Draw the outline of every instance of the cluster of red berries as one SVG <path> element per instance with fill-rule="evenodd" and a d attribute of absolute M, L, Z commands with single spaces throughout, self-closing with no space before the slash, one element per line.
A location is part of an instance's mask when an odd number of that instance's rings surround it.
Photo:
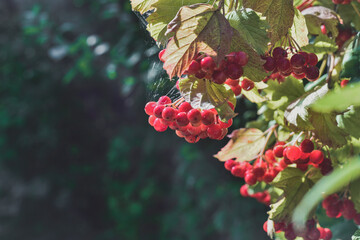
<path fill-rule="evenodd" d="M 240 83 L 240 80 L 238 79 L 236 80 L 229 78 L 224 82 L 232 89 L 233 93 L 234 91 L 235 96 L 239 96 L 241 93 L 242 89 L 245 91 L 249 91 L 253 89 L 255 85 L 254 82 L 246 78 L 242 79 Z"/>
<path fill-rule="evenodd" d="M 322 203 L 322 206 L 326 211 L 327 216 L 331 218 L 338 218 L 342 216 L 346 219 L 349 220 L 353 219 L 355 223 L 355 224 L 360 225 L 360 213 L 357 213 L 356 208 L 355 210 L 354 204 L 351 200 L 347 198 L 341 199 L 340 198 L 337 194 L 332 194 L 324 199 Z"/>
<path fill-rule="evenodd" d="M 342 81 L 341 79 L 340 86 L 342 88 L 346 87 L 349 81 L 348 79 L 343 79 Z"/>
<path fill-rule="evenodd" d="M 248 62 L 248 55 L 244 52 L 240 51 L 238 52 L 233 52 L 225 56 L 225 59 L 222 60 L 218 67 L 217 65 L 212 57 L 207 55 L 203 53 L 199 53 L 195 59 L 191 61 L 188 67 L 184 73 L 186 75 L 193 75 L 200 79 L 206 78 L 218 84 L 223 84 L 228 78 L 236 80 L 240 78 L 243 74 L 243 68 Z M 164 61 L 162 57 L 166 50 L 159 51 L 159 60 Z"/>
<path fill-rule="evenodd" d="M 202 139 L 208 138 L 213 139 L 220 140 L 224 138 L 228 132 L 228 128 L 232 125 L 232 118 L 226 123 L 220 120 L 216 109 L 204 110 L 193 109 L 190 104 L 181 100 L 172 103 L 171 99 L 167 96 L 163 96 L 159 98 L 158 102 L 148 102 L 145 107 L 145 111 L 149 116 L 149 124 L 154 127 L 155 130 L 159 132 L 164 132 L 169 128 L 176 131 L 176 134 L 190 143 L 195 143 Z M 229 102 L 229 106 L 234 109 L 234 105 Z"/>
<path fill-rule="evenodd" d="M 286 233 L 285 234 L 285 238 L 288 240 L 292 240 L 296 239 L 297 236 L 301 237 L 305 240 L 331 240 L 332 236 L 332 234 L 331 230 L 327 228 L 323 228 L 319 226 L 317 228 L 317 224 L 315 220 L 316 219 L 310 219 L 305 224 L 306 228 L 302 231 L 301 232 L 295 231 L 292 223 L 288 224 L 286 224 L 282 222 L 278 223 L 274 223 L 274 228 L 277 233 L 282 232 Z M 268 221 L 267 221 L 263 224 L 263 228 L 266 233 L 268 229 Z"/>
<path fill-rule="evenodd" d="M 262 182 L 268 183 L 272 182 L 279 172 L 286 168 L 289 165 L 296 164 L 296 167 L 303 171 L 307 171 L 308 167 L 311 165 L 316 168 L 320 168 L 322 174 L 325 175 L 329 174 L 333 169 L 330 159 L 326 158 L 321 150 L 314 150 L 314 143 L 308 139 L 304 139 L 299 146 L 292 145 L 287 147 L 285 142 L 277 142 L 273 148 L 266 151 L 264 155 L 257 159 L 251 164 L 248 162 L 237 162 L 231 159 L 224 162 L 225 169 L 229 170 L 234 176 L 243 178 L 248 185 L 253 185 L 258 182 Z"/>
<path fill-rule="evenodd" d="M 345 5 L 346 4 L 350 4 L 352 0 L 333 0 L 331 1 L 335 4 L 341 4 Z M 359 2 L 360 4 L 360 0 L 356 0 Z"/>
<path fill-rule="evenodd" d="M 246 184 L 244 184 L 240 189 L 240 194 L 244 197 L 251 197 L 256 199 L 257 201 L 266 205 L 270 205 L 271 203 L 271 197 L 268 191 L 266 190 L 262 192 L 258 192 L 251 194 L 249 192 L 249 186 Z"/>
<path fill-rule="evenodd" d="M 277 47 L 271 52 L 272 56 L 263 57 L 264 60 L 266 60 L 265 64 L 263 65 L 264 69 L 268 72 L 276 73 L 278 72 L 285 77 L 291 75 L 298 79 L 302 79 L 306 77 L 310 81 L 315 81 L 319 76 L 319 69 L 315 66 L 318 62 L 317 56 L 313 53 L 300 52 L 292 55 L 292 57 L 288 60 L 288 54 L 287 50 L 286 50 L 281 47 Z"/>

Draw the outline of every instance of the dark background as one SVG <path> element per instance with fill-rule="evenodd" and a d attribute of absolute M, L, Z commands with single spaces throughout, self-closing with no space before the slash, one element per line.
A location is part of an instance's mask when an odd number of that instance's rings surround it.
<path fill-rule="evenodd" d="M 0 5 L 0 240 L 25 240 L 160 239 L 225 239 L 267 239 L 261 225 L 266 219 L 267 207 L 252 199 L 240 197 L 239 191 L 242 181 L 232 177 L 213 156 L 227 141 L 202 140 L 199 144 L 192 145 L 177 137 L 174 132 L 158 133 L 147 123 L 147 117 L 143 110 L 145 103 L 169 92 L 174 97 L 173 85 L 165 75 L 157 58 L 158 48 L 149 36 L 141 19 L 132 12 L 128 1 L 110 0 L 1 0 Z M 238 110 L 239 114 L 234 124 L 235 128 L 242 126 L 257 113 L 254 106 L 239 100 Z"/>

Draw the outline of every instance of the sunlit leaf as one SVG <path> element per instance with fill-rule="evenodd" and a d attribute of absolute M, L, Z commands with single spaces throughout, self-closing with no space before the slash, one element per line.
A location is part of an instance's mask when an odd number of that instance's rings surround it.
<path fill-rule="evenodd" d="M 292 37 L 300 47 L 302 47 L 308 45 L 309 41 L 308 36 L 308 30 L 306 25 L 306 21 L 304 17 L 299 10 L 295 9 L 294 23 L 293 24 L 291 28 L 291 35 Z"/>

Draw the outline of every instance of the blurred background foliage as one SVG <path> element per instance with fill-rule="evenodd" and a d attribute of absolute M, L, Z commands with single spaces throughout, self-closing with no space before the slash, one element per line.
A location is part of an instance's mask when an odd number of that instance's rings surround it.
<path fill-rule="evenodd" d="M 189 144 L 172 133 L 157 133 L 148 124 L 143 109 L 145 103 L 167 93 L 173 96 L 172 83 L 165 77 L 157 58 L 158 48 L 146 32 L 143 20 L 131 12 L 129 1 L 111 0 L 2 0 L 0 4 L 0 216 L 0 239 L 12 240 L 131 239 L 248 239 L 266 239 L 262 226 L 267 208 L 254 200 L 241 198 L 238 191 L 242 181 L 232 177 L 213 156 L 226 142 L 205 141 L 195 145 Z M 240 100 L 238 110 L 240 114 L 235 123 L 235 127 L 244 126 L 245 122 L 255 117 L 255 107 Z"/>

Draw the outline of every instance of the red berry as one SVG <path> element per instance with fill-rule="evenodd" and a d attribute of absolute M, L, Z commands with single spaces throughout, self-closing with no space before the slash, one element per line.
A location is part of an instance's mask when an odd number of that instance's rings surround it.
<path fill-rule="evenodd" d="M 327 30 L 325 25 L 323 23 L 321 26 L 321 30 L 322 34 L 326 35 L 327 34 Z"/>
<path fill-rule="evenodd" d="M 171 107 L 166 107 L 162 112 L 162 118 L 168 121 L 171 121 L 175 119 L 177 114 L 177 110 L 176 110 Z"/>
<path fill-rule="evenodd" d="M 308 139 L 304 139 L 300 145 L 301 152 L 302 150 L 305 153 L 311 153 L 314 149 L 314 145 L 312 141 Z"/>
<path fill-rule="evenodd" d="M 240 194 L 244 197 L 249 197 L 248 190 L 248 185 L 244 184 L 246 185 L 241 186 L 240 190 Z"/>
<path fill-rule="evenodd" d="M 354 219 L 353 219 L 356 225 L 360 225 L 360 213 L 359 213 L 355 215 Z"/>
<path fill-rule="evenodd" d="M 277 48 L 273 49 L 272 54 L 275 59 L 285 58 L 287 57 L 287 53 L 284 49 L 280 47 L 275 47 Z"/>
<path fill-rule="evenodd" d="M 318 79 L 319 75 L 319 69 L 315 66 L 310 66 L 306 68 L 306 78 L 310 81 L 316 81 L 314 80 Z"/>
<path fill-rule="evenodd" d="M 265 221 L 263 225 L 263 229 L 266 233 L 267 231 L 267 229 L 268 221 Z"/>
<path fill-rule="evenodd" d="M 187 70 L 188 74 L 192 75 L 197 73 L 201 68 L 200 64 L 198 64 L 200 63 L 194 60 L 192 60 Z"/>
<path fill-rule="evenodd" d="M 305 65 L 308 64 L 309 57 L 307 52 L 301 52 L 297 53 L 300 54 L 304 57 L 305 61 Z"/>
<path fill-rule="evenodd" d="M 264 69 L 268 72 L 270 72 L 274 70 L 276 66 L 276 62 L 275 59 L 269 56 L 265 58 L 266 61 L 264 65 L 263 66 Z"/>
<path fill-rule="evenodd" d="M 201 112 L 201 120 L 204 125 L 210 125 L 214 123 L 215 119 L 215 115 L 212 111 L 208 110 L 205 110 Z"/>
<path fill-rule="evenodd" d="M 273 149 L 273 150 L 275 156 L 281 158 L 279 157 L 283 157 L 283 155 L 284 147 L 281 145 L 277 145 L 279 146 L 275 146 Z"/>
<path fill-rule="evenodd" d="M 238 61 L 237 63 L 241 66 L 245 66 L 248 62 L 248 56 L 245 52 L 239 51 L 241 52 L 237 52 L 237 61 Z"/>
<path fill-rule="evenodd" d="M 230 86 L 234 86 L 234 87 L 238 86 L 240 81 L 238 80 L 236 80 L 229 78 L 225 81 L 225 85 L 226 84 Z"/>
<path fill-rule="evenodd" d="M 195 77 L 199 79 L 205 78 L 206 74 L 204 71 L 201 70 L 195 73 Z"/>
<path fill-rule="evenodd" d="M 232 119 L 229 119 L 228 122 L 224 123 L 226 122 L 219 121 L 220 127 L 224 128 L 228 128 L 232 125 L 233 121 Z"/>
<path fill-rule="evenodd" d="M 154 109 L 157 105 L 157 103 L 155 102 L 148 102 L 145 106 L 145 108 L 144 109 L 147 115 L 153 115 L 153 111 Z"/>
<path fill-rule="evenodd" d="M 190 123 L 195 124 L 195 125 L 201 122 L 201 114 L 199 110 L 197 109 L 194 109 L 190 110 L 187 114 L 188 120 L 189 118 Z"/>
<path fill-rule="evenodd" d="M 217 124 L 213 124 L 215 125 L 210 125 L 207 130 L 207 133 L 210 139 L 216 139 L 220 137 L 221 137 L 221 136 L 223 132 L 222 133 L 222 128 Z"/>
<path fill-rule="evenodd" d="M 268 149 L 265 153 L 265 160 L 269 163 L 271 163 L 276 162 L 275 155 L 274 156 L 274 151 L 270 149 Z"/>
<path fill-rule="evenodd" d="M 314 66 L 318 63 L 318 58 L 316 54 L 312 53 L 308 53 L 308 64 Z"/>
<path fill-rule="evenodd" d="M 245 179 L 244 177 L 245 182 L 249 185 L 253 185 L 256 184 L 257 180 L 256 176 L 251 172 L 247 171 L 245 175 Z"/>
<path fill-rule="evenodd" d="M 230 64 L 226 67 L 224 72 L 227 77 L 232 79 L 236 79 L 240 78 L 243 74 L 243 70 L 242 67 L 235 64 Z"/>
<path fill-rule="evenodd" d="M 324 153 L 323 155 L 322 151 L 318 150 L 314 150 L 310 153 L 310 157 L 309 158 L 312 163 L 317 164 L 321 164 L 324 159 Z"/>
<path fill-rule="evenodd" d="M 231 159 L 230 159 L 226 161 L 225 160 L 224 166 L 226 170 L 230 171 L 232 168 L 233 167 L 238 164 L 237 162 Z"/>
<path fill-rule="evenodd" d="M 281 58 L 276 61 L 277 68 L 278 68 L 280 72 L 288 72 L 291 68 L 290 61 L 286 58 Z"/>
<path fill-rule="evenodd" d="M 331 240 L 332 238 L 332 233 L 330 229 L 328 228 L 324 228 L 325 235 L 323 239 L 324 240 Z"/>
<path fill-rule="evenodd" d="M 159 105 L 155 107 L 153 111 L 154 115 L 158 118 L 162 118 L 162 113 L 165 107 L 164 105 Z"/>
<path fill-rule="evenodd" d="M 266 165 L 262 160 L 258 162 L 257 162 L 253 168 L 253 171 L 252 171 L 256 178 L 261 178 L 265 173 L 266 169 Z"/>
<path fill-rule="evenodd" d="M 156 120 L 155 118 L 154 125 L 154 129 L 159 132 L 163 132 L 167 130 L 168 126 L 163 124 L 161 120 L 162 119 L 157 118 Z"/>
<path fill-rule="evenodd" d="M 189 143 L 195 143 L 199 141 L 199 137 L 196 137 L 192 135 L 188 135 L 190 136 L 185 136 L 185 140 Z"/>
<path fill-rule="evenodd" d="M 302 164 L 298 163 L 297 162 L 296 167 L 302 171 L 305 171 L 303 172 L 307 171 L 308 167 L 308 164 Z"/>
<path fill-rule="evenodd" d="M 303 55 L 299 54 L 294 54 L 291 58 L 290 62 L 291 66 L 296 68 L 304 66 L 304 65 L 306 61 L 305 57 Z"/>
<path fill-rule="evenodd" d="M 169 104 L 172 102 L 170 98 L 167 96 L 163 96 L 161 97 L 160 97 L 157 103 L 160 105 L 164 105 Z"/>
<path fill-rule="evenodd" d="M 215 83 L 219 84 L 223 84 L 226 80 L 228 76 L 222 71 L 214 71 L 213 75 L 212 73 L 212 78 L 211 80 Z"/>
<path fill-rule="evenodd" d="M 176 119 L 176 123 L 180 126 L 187 126 L 189 124 L 189 120 L 186 113 L 185 112 L 181 112 L 177 114 Z"/>
<path fill-rule="evenodd" d="M 246 78 L 244 78 L 241 82 L 241 88 L 245 90 L 245 91 L 249 91 L 253 89 L 255 85 L 254 82 Z"/>
<path fill-rule="evenodd" d="M 165 60 L 163 58 L 164 52 L 165 54 L 165 49 L 164 49 L 159 52 L 158 56 L 160 60 L 160 61 L 165 62 Z"/>
<path fill-rule="evenodd" d="M 244 177 L 244 175 L 246 171 L 246 169 L 242 166 L 239 164 L 240 165 L 236 165 L 231 168 L 231 174 L 236 177 Z"/>
<path fill-rule="evenodd" d="M 348 84 L 349 80 L 345 79 L 343 81 L 342 79 L 340 84 L 341 88 L 343 88 Z"/>
<path fill-rule="evenodd" d="M 300 148 L 296 146 L 290 146 L 288 147 L 287 148 L 286 153 L 286 157 L 292 162 L 296 161 L 297 160 L 300 158 L 302 154 Z"/>
<path fill-rule="evenodd" d="M 351 200 L 347 199 L 343 199 L 342 206 L 344 207 L 341 209 L 342 215 L 343 217 L 348 220 L 353 219 L 356 215 L 357 214 L 355 208 L 354 209 L 354 204 Z"/>
<path fill-rule="evenodd" d="M 230 86 L 230 87 L 234 93 L 235 96 L 239 96 L 241 93 L 242 89 L 240 85 L 236 85 L 238 86 Z"/>
<path fill-rule="evenodd" d="M 154 122 L 156 119 L 157 118 L 153 115 L 151 115 L 150 117 L 149 115 L 148 122 L 151 126 L 154 126 Z"/>
<path fill-rule="evenodd" d="M 202 70 L 206 72 L 213 72 L 213 71 L 215 67 L 216 66 L 214 61 L 212 57 L 204 57 L 201 61 L 200 63 L 201 67 Z"/>
<path fill-rule="evenodd" d="M 306 74 L 305 73 L 297 74 L 293 72 L 290 74 L 297 79 L 302 79 L 306 77 Z"/>
<path fill-rule="evenodd" d="M 178 107 L 179 112 L 186 112 L 186 113 L 190 111 L 192 108 L 190 104 L 191 103 L 185 102 L 184 102 L 180 104 L 179 109 Z"/>

